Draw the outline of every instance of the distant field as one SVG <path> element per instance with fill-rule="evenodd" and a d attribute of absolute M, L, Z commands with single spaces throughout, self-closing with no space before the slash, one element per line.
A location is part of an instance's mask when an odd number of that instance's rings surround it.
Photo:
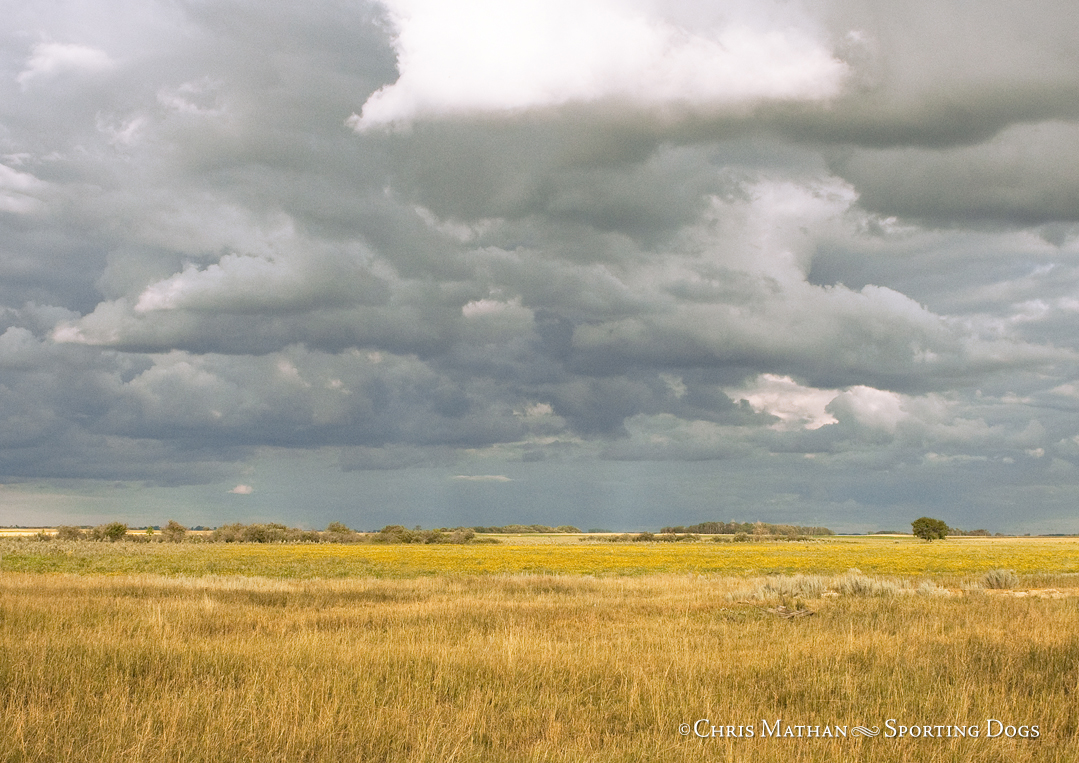
<path fill-rule="evenodd" d="M 95 574 L 238 575 L 293 578 L 406 577 L 429 575 L 540 574 L 631 575 L 666 573 L 749 575 L 776 573 L 837 573 L 852 568 L 875 574 L 972 576 L 996 568 L 1008 568 L 1019 574 L 1053 575 L 1079 573 L 1079 539 L 1030 538 L 1016 539 L 957 538 L 928 543 L 910 538 L 883 537 L 837 538 L 806 542 L 727 543 L 624 543 L 580 542 L 577 536 L 562 536 L 548 543 L 526 537 L 504 537 L 499 545 L 198 544 L 63 542 L 52 541 L 0 540 L 0 571 Z"/>

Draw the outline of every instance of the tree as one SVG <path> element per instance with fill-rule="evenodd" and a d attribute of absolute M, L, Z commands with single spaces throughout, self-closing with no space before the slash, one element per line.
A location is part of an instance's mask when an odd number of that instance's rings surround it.
<path fill-rule="evenodd" d="M 91 536 L 94 540 L 115 542 L 121 540 L 127 533 L 129 528 L 126 524 L 118 522 L 111 522 L 111 523 L 100 525 L 94 528 L 91 532 Z"/>
<path fill-rule="evenodd" d="M 912 526 L 913 534 L 917 537 L 927 541 L 931 541 L 935 539 L 946 539 L 949 528 L 945 522 L 941 520 L 928 517 L 922 517 L 912 522 Z"/>
<path fill-rule="evenodd" d="M 73 526 L 59 526 L 57 529 L 57 538 L 61 540 L 79 540 L 87 537 L 81 528 Z"/>
<path fill-rule="evenodd" d="M 162 530 L 162 534 L 167 542 L 178 543 L 183 541 L 187 531 L 187 528 L 174 520 L 169 520 L 168 525 Z"/>

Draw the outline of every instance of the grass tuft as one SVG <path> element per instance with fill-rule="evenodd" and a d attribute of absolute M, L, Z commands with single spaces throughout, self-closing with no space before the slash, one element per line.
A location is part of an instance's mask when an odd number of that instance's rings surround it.
<path fill-rule="evenodd" d="M 979 581 L 984 588 L 991 589 L 1011 589 L 1016 588 L 1019 584 L 1019 579 L 1013 571 L 1004 569 L 995 569 L 989 571 L 982 575 Z"/>

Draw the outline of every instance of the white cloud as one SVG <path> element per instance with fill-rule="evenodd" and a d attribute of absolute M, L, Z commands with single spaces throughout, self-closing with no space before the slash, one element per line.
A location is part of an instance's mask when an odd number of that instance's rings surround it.
<path fill-rule="evenodd" d="M 68 72 L 98 73 L 114 68 L 115 62 L 103 51 L 83 45 L 48 42 L 41 42 L 35 46 L 24 70 L 17 75 L 16 80 L 25 91 L 34 79 L 49 77 Z"/>
<path fill-rule="evenodd" d="M 764 100 L 820 101 L 839 95 L 848 67 L 807 33 L 792 27 L 760 29 L 737 22 L 699 32 L 640 11 L 624 0 L 595 0 L 586 4 L 569 0 L 456 0 L 383 0 L 398 31 L 394 39 L 400 79 L 374 93 L 348 123 L 358 130 L 408 123 L 417 118 L 476 112 L 498 112 L 609 100 L 649 106 L 672 105 L 711 108 L 749 105 Z"/>
<path fill-rule="evenodd" d="M 516 297 L 513 301 L 507 302 L 490 299 L 483 299 L 471 301 L 462 306 L 462 313 L 464 317 L 468 318 L 491 315 L 498 315 L 503 313 L 508 309 L 516 307 L 520 308 L 520 299 Z"/>
<path fill-rule="evenodd" d="M 59 344 L 67 343 L 97 345 L 103 345 L 120 341 L 123 336 L 130 333 L 134 329 L 125 298 L 114 301 L 100 303 L 92 313 L 81 318 L 64 320 L 58 323 L 52 333 L 52 339 Z"/>
<path fill-rule="evenodd" d="M 1072 383 L 1065 383 L 1050 390 L 1051 393 L 1068 397 L 1079 398 L 1079 385 Z"/>
<path fill-rule="evenodd" d="M 923 458 L 923 463 L 929 465 L 960 464 L 983 462 L 988 460 L 987 456 L 964 454 L 941 454 L 934 452 L 927 452 Z"/>
<path fill-rule="evenodd" d="M 244 484 L 240 484 L 227 492 L 232 494 L 243 495 L 248 495 L 253 493 L 254 489 L 252 486 Z"/>
<path fill-rule="evenodd" d="M 303 387 L 310 387 L 311 385 L 303 379 L 298 368 L 291 360 L 282 357 L 277 360 L 276 365 L 276 369 L 280 377 L 289 383 Z"/>
<path fill-rule="evenodd" d="M 474 224 L 467 224 L 450 219 L 442 220 L 429 210 L 421 205 L 414 206 L 416 213 L 428 227 L 462 243 L 470 242 L 490 228 L 493 221 L 489 220 L 482 220 Z"/>
<path fill-rule="evenodd" d="M 751 387 L 729 393 L 733 399 L 745 399 L 756 411 L 769 413 L 780 420 L 771 427 L 778 430 L 815 429 L 838 422 L 825 408 L 837 397 L 837 390 L 817 389 L 800 385 L 789 377 L 762 373 Z"/>
<path fill-rule="evenodd" d="M 149 121 L 144 115 L 138 115 L 116 122 L 111 122 L 99 114 L 97 121 L 98 130 L 107 136 L 109 143 L 115 146 L 131 146 L 137 143 L 141 133 Z"/>
<path fill-rule="evenodd" d="M 861 385 L 857 385 L 839 394 L 829 407 L 829 411 L 841 415 L 848 414 L 861 425 L 886 431 L 894 434 L 898 423 L 910 415 L 903 409 L 903 398 L 896 393 Z"/>
<path fill-rule="evenodd" d="M 482 482 L 493 482 L 502 483 L 511 482 L 512 479 L 503 475 L 456 475 L 451 479 L 463 481 Z"/>
<path fill-rule="evenodd" d="M 225 112 L 218 99 L 218 92 L 221 88 L 222 83 L 205 78 L 201 80 L 186 82 L 174 90 L 164 89 L 160 90 L 157 95 L 158 104 L 170 111 L 181 114 L 204 116 L 222 116 Z"/>
<path fill-rule="evenodd" d="M 298 275 L 288 262 L 282 262 L 255 256 L 229 254 L 202 270 L 190 264 L 181 272 L 147 287 L 139 296 L 134 308 L 135 313 L 177 309 L 181 307 L 220 306 L 227 300 L 243 299 L 243 295 L 249 295 L 260 302 L 269 293 L 286 289 L 297 279 Z"/>
<path fill-rule="evenodd" d="M 147 286 L 138 296 L 133 309 L 136 315 L 181 309 L 208 311 L 223 310 L 233 312 L 306 309 L 312 306 L 369 300 L 377 294 L 381 281 L 368 270 L 368 253 L 361 247 L 344 248 L 311 246 L 308 241 L 289 235 L 271 245 L 272 253 L 266 255 L 226 254 L 217 261 L 202 268 L 190 263 L 179 272 Z"/>
<path fill-rule="evenodd" d="M 31 174 L 17 171 L 0 163 L 0 211 L 18 214 L 29 214 L 41 208 L 42 202 L 37 195 L 47 187 L 47 183 L 40 180 Z"/>

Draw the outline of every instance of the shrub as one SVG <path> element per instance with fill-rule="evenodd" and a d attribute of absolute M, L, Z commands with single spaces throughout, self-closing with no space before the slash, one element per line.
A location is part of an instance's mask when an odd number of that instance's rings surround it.
<path fill-rule="evenodd" d="M 294 528 L 278 523 L 244 525 L 239 523 L 221 526 L 215 529 L 210 538 L 211 542 L 282 543 L 316 543 L 326 540 L 342 540 L 355 541 L 361 538 L 360 534 L 349 531 L 345 534 L 331 534 L 327 537 L 317 531 Z M 198 536 L 191 540 L 200 540 Z"/>
<path fill-rule="evenodd" d="M 271 541 L 273 532 L 272 528 L 259 524 L 253 524 L 242 528 L 240 536 L 242 541 L 246 542 L 265 543 Z"/>
<path fill-rule="evenodd" d="M 214 530 L 211 536 L 212 541 L 229 543 L 234 542 L 239 542 L 242 538 L 243 525 L 239 523 L 224 525 L 219 527 Z"/>
<path fill-rule="evenodd" d="M 171 519 L 162 531 L 162 536 L 166 542 L 178 543 L 183 541 L 187 531 L 186 527 Z"/>
<path fill-rule="evenodd" d="M 340 522 L 332 522 L 324 532 L 320 534 L 318 540 L 322 542 L 335 543 L 357 543 L 366 541 L 367 538 L 365 534 L 352 530 Z"/>
<path fill-rule="evenodd" d="M 1010 589 L 1016 587 L 1019 583 L 1019 579 L 1013 571 L 1004 569 L 995 569 L 987 572 L 980 578 L 980 583 L 984 588 L 993 589 Z"/>
<path fill-rule="evenodd" d="M 797 574 L 791 577 L 783 576 L 777 576 L 768 578 L 761 587 L 763 591 L 772 592 L 780 596 L 802 598 L 819 598 L 828 590 L 825 581 L 822 577 L 814 575 L 810 576 Z"/>
<path fill-rule="evenodd" d="M 128 532 L 128 527 L 126 524 L 118 522 L 113 522 L 105 525 L 105 537 L 111 542 L 115 542 L 121 540 Z"/>
<path fill-rule="evenodd" d="M 796 600 L 804 598 L 817 599 L 827 592 L 826 580 L 822 576 L 797 574 L 792 576 L 770 576 L 762 581 L 758 578 L 753 587 L 735 590 L 727 594 L 728 601 L 763 601 Z"/>
<path fill-rule="evenodd" d="M 128 525 L 118 522 L 110 523 L 96 526 L 90 533 L 90 537 L 95 540 L 114 542 L 121 540 L 128 533 Z"/>
<path fill-rule="evenodd" d="M 469 528 L 461 528 L 451 531 L 443 529 L 424 530 L 419 528 L 410 530 L 400 525 L 390 525 L 385 527 L 370 539 L 373 543 L 396 544 L 462 544 L 474 542 L 479 542 L 473 529 Z M 499 542 L 494 539 L 485 539 L 484 542 Z"/>
<path fill-rule="evenodd" d="M 62 540 L 78 540 L 86 538 L 86 535 L 81 528 L 73 526 L 59 526 L 57 529 L 57 539 Z"/>
<path fill-rule="evenodd" d="M 374 543 L 410 543 L 414 542 L 414 533 L 401 525 L 389 525 L 382 528 L 372 539 Z"/>
<path fill-rule="evenodd" d="M 834 581 L 835 589 L 839 594 L 861 596 L 888 596 L 900 593 L 900 588 L 894 582 L 875 579 L 864 575 L 860 570 L 852 568 L 847 572 L 837 577 Z"/>

